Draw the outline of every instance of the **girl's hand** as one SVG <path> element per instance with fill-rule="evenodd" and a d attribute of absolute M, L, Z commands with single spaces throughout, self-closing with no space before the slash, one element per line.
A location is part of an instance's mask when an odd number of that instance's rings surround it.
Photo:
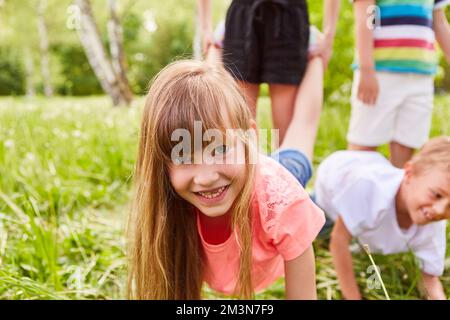
<path fill-rule="evenodd" d="M 376 104 L 377 99 L 379 92 L 379 86 L 375 71 L 373 68 L 360 68 L 360 79 L 359 83 L 358 88 L 357 98 L 365 104 L 372 106 Z"/>
<path fill-rule="evenodd" d="M 318 36 L 317 42 L 314 47 L 311 47 L 309 53 L 309 59 L 311 59 L 317 56 L 320 56 L 322 60 L 324 68 L 325 69 L 327 68 L 329 61 L 332 55 L 333 47 L 333 39 L 332 39 L 325 37 L 321 32 Z"/>
<path fill-rule="evenodd" d="M 323 43 L 323 49 L 322 54 L 321 54 L 324 65 L 324 69 L 326 69 L 327 68 L 333 52 L 333 45 L 334 39 L 329 37 L 325 37 Z"/>
<path fill-rule="evenodd" d="M 326 50 L 326 44 L 323 33 L 314 26 L 310 26 L 310 35 L 308 47 L 308 58 L 310 59 L 317 56 L 323 56 L 323 55 Z"/>
<path fill-rule="evenodd" d="M 202 53 L 204 57 L 206 57 L 211 46 L 214 46 L 214 35 L 212 31 L 212 30 L 210 31 L 205 31 L 203 32 L 202 41 Z"/>

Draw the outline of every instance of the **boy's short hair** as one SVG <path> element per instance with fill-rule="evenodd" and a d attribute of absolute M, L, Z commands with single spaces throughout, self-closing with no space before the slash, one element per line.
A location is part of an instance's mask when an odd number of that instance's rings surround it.
<path fill-rule="evenodd" d="M 417 154 L 415 154 L 411 161 L 413 167 L 417 172 L 421 172 L 428 169 L 432 167 L 439 167 L 445 170 L 450 173 L 450 136 L 440 136 L 431 139 L 423 146 Z"/>

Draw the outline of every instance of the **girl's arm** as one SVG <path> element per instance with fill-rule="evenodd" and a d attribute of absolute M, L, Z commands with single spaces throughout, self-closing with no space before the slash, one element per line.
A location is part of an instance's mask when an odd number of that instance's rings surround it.
<path fill-rule="evenodd" d="M 323 31 L 325 36 L 322 55 L 324 62 L 324 67 L 326 68 L 330 59 L 332 54 L 333 46 L 336 30 L 337 22 L 339 17 L 340 5 L 340 0 L 325 0 L 324 11 L 323 27 Z"/>
<path fill-rule="evenodd" d="M 422 272 L 422 283 L 424 287 L 426 294 L 427 298 L 433 300 L 446 300 L 446 297 L 441 283 L 439 277 L 430 275 L 426 273 Z"/>
<path fill-rule="evenodd" d="M 289 261 L 285 261 L 285 281 L 286 299 L 291 300 L 313 300 L 317 299 L 315 269 L 315 260 L 312 244 L 301 256 Z"/>
<path fill-rule="evenodd" d="M 372 13 L 369 10 L 372 5 L 375 9 L 375 0 L 359 0 L 354 2 L 355 25 L 356 37 L 356 44 L 358 55 L 358 61 L 360 73 L 360 82 L 358 86 L 358 99 L 364 103 L 370 105 L 374 105 L 376 102 L 379 90 L 377 78 L 376 78 L 374 57 L 373 34 L 373 26 L 371 23 L 372 18 L 371 14 L 377 14 L 376 12 Z"/>
<path fill-rule="evenodd" d="M 448 64 L 450 64 L 450 27 L 446 17 L 444 9 L 434 10 L 433 15 L 433 28 L 435 32 L 436 38 L 446 58 Z"/>
<path fill-rule="evenodd" d="M 346 227 L 341 217 L 338 218 L 332 231 L 330 241 L 330 250 L 340 286 L 345 299 L 356 300 L 361 300 L 361 295 L 354 275 L 353 268 L 352 257 L 349 250 L 349 246 L 352 236 Z"/>
<path fill-rule="evenodd" d="M 211 4 L 210 0 L 197 0 L 198 19 L 199 19 L 202 38 L 202 53 L 206 56 L 208 49 L 213 43 L 213 32 L 211 14 Z"/>

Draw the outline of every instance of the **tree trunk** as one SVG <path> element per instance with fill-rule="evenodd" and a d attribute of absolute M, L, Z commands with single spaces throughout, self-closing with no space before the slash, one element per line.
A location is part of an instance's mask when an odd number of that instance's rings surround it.
<path fill-rule="evenodd" d="M 74 0 L 80 9 L 80 28 L 77 29 L 78 35 L 89 62 L 104 91 L 111 97 L 112 101 L 115 106 L 124 104 L 128 104 L 128 100 L 121 90 L 117 76 L 114 71 L 101 40 L 99 32 L 93 16 L 89 0 Z"/>
<path fill-rule="evenodd" d="M 126 60 L 123 45 L 123 33 L 121 25 L 116 12 L 116 0 L 109 0 L 110 18 L 108 22 L 108 32 L 110 43 L 110 50 L 112 61 L 112 66 L 116 75 L 122 92 L 128 104 L 132 101 L 133 96 L 126 74 Z"/>
<path fill-rule="evenodd" d="M 44 92 L 47 97 L 53 96 L 53 88 L 51 82 L 51 77 L 49 61 L 48 44 L 48 36 L 47 29 L 45 21 L 45 7 L 46 5 L 45 0 L 40 0 L 38 6 L 38 11 L 37 9 L 38 17 L 38 27 L 40 48 L 41 62 L 41 69 L 44 85 Z"/>
<path fill-rule="evenodd" d="M 33 60 L 30 51 L 31 50 L 27 47 L 26 46 L 24 53 L 25 79 L 26 77 L 26 95 L 29 97 L 34 97 L 35 95 L 35 89 L 33 81 L 34 67 Z"/>

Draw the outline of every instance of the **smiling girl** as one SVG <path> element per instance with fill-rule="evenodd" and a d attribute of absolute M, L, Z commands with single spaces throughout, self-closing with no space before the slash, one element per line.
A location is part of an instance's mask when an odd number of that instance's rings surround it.
<path fill-rule="evenodd" d="M 259 153 L 253 162 L 255 149 L 250 136 L 241 132 L 256 132 L 256 126 L 237 84 L 225 70 L 197 61 L 179 61 L 168 66 L 159 73 L 152 83 L 143 113 L 139 149 L 135 173 L 135 193 L 133 210 L 129 222 L 130 246 L 129 297 L 140 299 L 200 299 L 203 282 L 219 292 L 241 298 L 252 298 L 255 292 L 262 290 L 284 274 L 287 299 L 316 299 L 314 252 L 311 244 L 324 223 L 324 214 L 310 199 L 303 187 L 311 176 L 311 156 L 314 139 L 308 132 L 311 128 L 297 128 L 295 118 L 304 118 L 303 110 L 315 110 L 319 115 L 322 104 L 322 88 L 323 66 L 320 58 L 314 58 L 310 62 L 300 90 L 294 118 L 281 148 L 271 158 Z M 181 129 L 192 134 L 186 143 L 194 147 L 188 155 L 174 156 L 174 149 L 179 142 L 172 134 Z M 201 122 L 201 136 L 212 143 L 195 143 L 195 121 Z M 208 129 L 221 131 L 224 143 L 214 143 L 208 133 Z M 201 161 L 190 160 L 199 156 Z"/>

